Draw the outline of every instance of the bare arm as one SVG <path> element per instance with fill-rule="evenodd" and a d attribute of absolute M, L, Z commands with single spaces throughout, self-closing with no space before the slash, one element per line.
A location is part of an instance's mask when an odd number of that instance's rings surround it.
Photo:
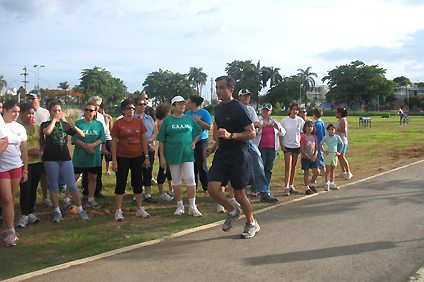
<path fill-rule="evenodd" d="M 118 138 L 116 137 L 112 137 L 112 143 L 111 147 L 112 155 L 112 171 L 116 172 L 118 171 L 117 160 L 117 154 Z"/>
<path fill-rule="evenodd" d="M 28 178 L 28 160 L 27 145 L 26 141 L 22 141 L 20 145 L 21 154 L 21 158 L 23 162 L 23 171 L 21 183 L 26 182 Z"/>
<path fill-rule="evenodd" d="M 245 127 L 244 126 L 244 131 L 239 133 L 229 133 L 226 129 L 222 128 L 218 129 L 217 133 L 219 138 L 220 137 L 221 137 L 225 139 L 244 140 L 249 140 L 255 138 L 256 134 L 254 124 L 252 123 Z M 234 135 L 234 138 L 232 138 L 232 135 Z"/>
<path fill-rule="evenodd" d="M 4 152 L 8 145 L 8 140 L 7 136 L 0 139 L 0 154 Z"/>
<path fill-rule="evenodd" d="M 140 141 L 142 146 L 143 152 L 145 155 L 145 159 L 143 165 L 143 167 L 150 167 L 149 154 L 148 146 L 146 137 L 144 133 L 140 135 Z"/>
<path fill-rule="evenodd" d="M 194 114 L 193 116 L 192 116 L 195 121 L 202 127 L 202 129 L 210 130 L 212 129 L 212 125 L 205 122 L 201 120 L 200 119 L 198 116 Z"/>

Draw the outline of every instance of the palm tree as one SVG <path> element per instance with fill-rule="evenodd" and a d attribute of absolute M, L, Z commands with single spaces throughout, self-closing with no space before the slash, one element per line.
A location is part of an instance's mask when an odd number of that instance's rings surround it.
<path fill-rule="evenodd" d="M 0 75 L 0 93 L 1 91 L 3 88 L 3 87 L 7 87 L 7 82 L 3 79 L 4 77 L 4 75 Z"/>
<path fill-rule="evenodd" d="M 188 80 L 195 86 L 198 93 L 201 97 L 201 93 L 203 85 L 205 85 L 207 80 L 207 76 L 203 71 L 202 73 L 203 69 L 202 67 L 198 68 L 194 67 L 191 67 L 188 75 Z"/>
<path fill-rule="evenodd" d="M 270 67 L 263 67 L 262 70 L 262 78 L 263 86 L 265 87 L 268 80 L 270 80 L 270 88 L 271 88 L 281 82 L 282 82 L 283 78 L 282 77 L 279 73 L 280 68 L 275 68 L 272 66 Z"/>
<path fill-rule="evenodd" d="M 316 77 L 317 79 L 318 75 L 316 73 L 312 72 L 310 72 L 310 69 L 313 67 L 309 67 L 305 69 L 307 70 L 300 69 L 296 70 L 300 73 L 296 74 L 301 78 L 301 84 L 303 85 L 305 92 L 305 108 L 307 105 L 307 91 L 311 89 L 312 90 L 314 89 L 316 84 L 314 78 L 312 77 Z M 300 102 L 301 104 L 301 99 Z"/>

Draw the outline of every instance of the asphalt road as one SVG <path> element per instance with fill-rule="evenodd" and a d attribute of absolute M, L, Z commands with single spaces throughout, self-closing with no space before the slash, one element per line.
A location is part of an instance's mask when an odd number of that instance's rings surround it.
<path fill-rule="evenodd" d="M 116 255 L 34 277 L 28 281 L 214 281 L 407 281 L 424 265 L 424 162 L 416 164 L 360 183 L 341 188 L 341 190 L 324 193 L 286 205 L 282 205 L 268 211 L 255 215 L 262 229 L 254 238 L 246 240 L 239 239 L 244 225 L 244 219 L 238 220 L 230 232 L 224 233 L 219 226 L 178 237 Z"/>

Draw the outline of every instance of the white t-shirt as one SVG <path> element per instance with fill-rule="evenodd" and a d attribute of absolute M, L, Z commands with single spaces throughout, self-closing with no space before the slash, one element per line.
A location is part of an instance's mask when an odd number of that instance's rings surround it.
<path fill-rule="evenodd" d="M 106 125 L 104 117 L 102 113 L 97 112 L 96 120 L 102 123 L 102 124 L 104 128 L 105 136 L 105 140 L 112 140 L 111 136 L 110 135 L 110 131 Z M 77 120 L 80 120 L 84 118 L 84 112 L 83 112 L 78 115 Z"/>
<path fill-rule="evenodd" d="M 27 136 L 25 128 L 20 124 L 16 122 L 11 123 L 6 123 L 5 126 L 9 131 L 11 135 L 8 135 L 8 145 L 6 149 L 0 156 L 0 172 L 3 172 L 24 166 L 21 157 L 21 153 L 20 146 L 22 142 L 27 140 Z"/>
<path fill-rule="evenodd" d="M 35 111 L 35 124 L 37 125 L 41 125 L 41 123 L 46 121 L 50 120 L 50 114 L 48 110 L 41 107 L 40 107 L 36 110 Z"/>
<path fill-rule="evenodd" d="M 246 106 L 250 116 L 254 124 L 254 122 L 259 122 L 259 120 L 255 110 L 252 106 L 246 105 L 248 106 Z"/>
<path fill-rule="evenodd" d="M 284 118 L 283 118 L 280 124 L 286 131 L 286 133 L 283 140 L 283 144 L 285 147 L 292 148 L 300 148 L 300 144 L 301 132 L 303 132 L 303 129 L 304 123 L 303 119 L 297 116 L 293 119 L 288 116 Z"/>

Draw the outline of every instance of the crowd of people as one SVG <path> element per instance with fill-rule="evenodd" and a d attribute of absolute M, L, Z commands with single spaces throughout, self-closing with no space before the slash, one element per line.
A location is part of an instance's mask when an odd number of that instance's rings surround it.
<path fill-rule="evenodd" d="M 156 203 L 151 191 L 152 183 L 159 185 L 159 200 L 168 201 L 177 200 L 174 215 L 180 216 L 185 213 L 182 181 L 184 176 L 189 205 L 187 214 L 196 217 L 203 216 L 196 204 L 196 193 L 202 185 L 203 192 L 210 195 L 218 204 L 217 212 L 227 212 L 227 217 L 222 229 L 228 232 L 243 210 L 246 217 L 246 223 L 241 238 L 252 238 L 261 228 L 253 216 L 247 185 L 251 187 L 250 197 L 260 197 L 260 202 L 275 203 L 279 200 L 271 194 L 272 171 L 280 147 L 284 154 L 285 164 L 285 181 L 284 196 L 299 192 L 294 186 L 295 171 L 300 156 L 306 195 L 317 193 L 315 182 L 322 175 L 321 187 L 328 191 L 338 189 L 334 181 L 335 177 L 352 178 L 346 157 L 348 126 L 346 109 L 338 108 L 336 114 L 337 124 L 326 124 L 321 120 L 322 109 L 313 109 L 314 123 L 307 115 L 306 109 L 292 103 L 288 115 L 279 122 L 271 117 L 273 106 L 269 103 L 263 103 L 260 118 L 249 104 L 251 95 L 249 89 L 241 89 L 238 94 L 238 100 L 233 98 L 235 82 L 231 77 L 223 76 L 216 79 L 216 93 L 221 103 L 215 107 L 215 120 L 206 110 L 202 109 L 203 98 L 194 95 L 186 100 L 180 96 L 175 96 L 171 101 L 171 105 L 161 104 L 154 109 L 149 106 L 146 92 L 134 99 L 127 99 L 121 102 L 121 115 L 114 123 L 111 116 L 107 114 L 101 98 L 96 96 L 90 98 L 76 121 L 66 119 L 58 101 L 52 98 L 47 101 L 46 109 L 40 107 L 40 97 L 35 93 L 28 94 L 29 102 L 20 104 L 12 100 L 4 102 L 0 122 L 0 199 L 3 227 L 0 236 L 8 246 L 15 246 L 18 239 L 14 229 L 14 198 L 20 187 L 20 204 L 22 215 L 15 227 L 23 228 L 41 221 L 34 213 L 39 182 L 43 192 L 42 204 L 53 208 L 53 222 L 58 223 L 63 219 L 59 203 L 58 189 L 64 190 L 63 210 L 69 211 L 76 206 L 79 220 L 89 220 L 82 206 L 82 200 L 87 201 L 86 208 L 101 209 L 95 198 L 105 197 L 102 193 L 102 158 L 105 158 L 106 173 L 115 173 L 116 180 L 115 193 L 115 221 L 123 221 L 122 201 L 126 190 L 128 174 L 131 170 L 131 184 L 134 196 L 133 204 L 137 206 L 136 216 L 145 218 L 150 217 L 142 202 Z M 154 159 L 158 147 L 159 170 L 155 180 L 153 174 Z M 337 176 L 333 175 L 338 160 L 343 172 Z M 68 134 L 74 149 L 72 159 L 68 147 Z M 209 147 L 209 130 L 213 131 L 214 145 Z M 212 166 L 208 169 L 207 158 L 214 153 Z M 83 200 L 76 184 L 81 178 Z M 227 184 L 231 190 L 229 200 L 224 192 Z M 164 183 L 168 179 L 169 191 L 164 192 Z"/>

